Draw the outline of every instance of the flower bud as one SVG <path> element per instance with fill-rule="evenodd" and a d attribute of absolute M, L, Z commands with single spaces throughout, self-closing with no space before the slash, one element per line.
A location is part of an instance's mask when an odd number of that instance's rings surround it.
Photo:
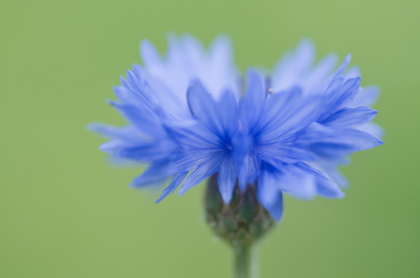
<path fill-rule="evenodd" d="M 229 244 L 233 246 L 240 244 L 250 245 L 259 239 L 271 229 L 276 223 L 267 210 L 261 206 L 257 199 L 255 185 L 246 187 L 248 188 L 242 193 L 238 184 L 236 185 L 231 202 L 227 204 L 224 203 L 218 188 L 217 177 L 217 173 L 209 178 L 205 195 L 205 207 L 206 219 L 214 233 Z"/>

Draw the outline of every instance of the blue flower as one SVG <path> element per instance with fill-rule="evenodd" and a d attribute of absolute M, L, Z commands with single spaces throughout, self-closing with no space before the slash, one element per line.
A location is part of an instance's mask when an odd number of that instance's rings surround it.
<path fill-rule="evenodd" d="M 379 89 L 374 86 L 361 89 L 358 69 L 354 67 L 347 70 L 350 56 L 334 71 L 338 59 L 331 53 L 314 66 L 315 53 L 313 44 L 308 40 L 302 40 L 294 52 L 286 53 L 272 71 L 249 69 L 244 79 L 233 64 L 231 44 L 227 37 L 217 37 L 208 50 L 194 38 L 185 34 L 179 38 L 172 35 L 169 39 L 169 47 L 166 57 L 162 58 L 149 41 L 141 43 L 141 54 L 144 66 L 135 65 L 114 89 L 119 102 L 109 101 L 128 121 L 128 125 L 120 128 L 98 124 L 90 125 L 91 129 L 112 139 L 99 148 L 117 159 L 128 159 L 149 164 L 145 172 L 133 180 L 131 186 L 137 188 L 160 185 L 170 180 L 157 203 L 180 186 L 179 193 L 183 193 L 212 175 L 217 174 L 219 190 L 225 203 L 230 203 L 236 184 L 243 191 L 249 186 L 256 186 L 258 200 L 278 222 L 281 218 L 283 207 L 283 192 L 301 199 L 310 199 L 318 195 L 328 198 L 340 198 L 344 196 L 341 187 L 347 186 L 347 182 L 337 169 L 339 165 L 347 163 L 350 153 L 375 147 L 383 143 L 379 138 L 382 132 L 380 128 L 371 122 L 377 112 L 370 108 L 379 94 Z"/>

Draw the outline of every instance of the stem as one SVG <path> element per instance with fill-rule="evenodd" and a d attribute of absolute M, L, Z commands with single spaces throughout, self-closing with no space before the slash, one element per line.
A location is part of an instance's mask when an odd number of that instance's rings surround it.
<path fill-rule="evenodd" d="M 252 250 L 251 245 L 238 244 L 234 247 L 235 257 L 235 278 L 252 278 L 254 273 L 255 274 L 253 270 L 254 256 L 252 256 Z"/>

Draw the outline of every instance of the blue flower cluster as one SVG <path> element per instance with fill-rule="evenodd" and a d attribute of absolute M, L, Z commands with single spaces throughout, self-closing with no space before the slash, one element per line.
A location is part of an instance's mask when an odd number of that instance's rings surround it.
<path fill-rule="evenodd" d="M 381 128 L 370 122 L 378 112 L 368 107 L 378 98 L 379 90 L 376 86 L 361 88 L 358 68 L 347 68 L 351 58 L 349 54 L 337 69 L 337 57 L 332 53 L 315 64 L 315 51 L 311 40 L 302 40 L 294 51 L 286 53 L 272 70 L 249 69 L 245 78 L 240 74 L 234 64 L 230 39 L 223 36 L 217 37 L 207 50 L 198 40 L 188 34 L 178 37 L 171 35 L 169 39 L 169 47 L 166 57 L 162 57 L 148 40 L 141 43 L 141 54 L 144 66 L 135 65 L 121 81 L 121 86 L 115 87 L 115 93 L 119 101 L 110 101 L 111 105 L 121 113 L 129 123 L 125 127 L 116 127 L 99 124 L 90 125 L 90 129 L 112 139 L 99 148 L 114 157 L 149 163 L 143 174 L 133 180 L 131 186 L 137 188 L 162 185 L 169 181 L 158 202 L 174 191 L 180 186 L 179 193 L 183 193 L 212 175 L 217 173 L 219 189 L 225 203 L 229 203 L 236 184 L 243 190 L 250 185 L 256 185 L 258 200 L 276 220 L 280 220 L 283 208 L 283 192 L 301 199 L 309 199 L 318 195 L 329 198 L 340 198 L 345 196 L 341 189 L 348 184 L 336 167 L 347 162 L 347 157 L 352 153 L 381 145 Z"/>

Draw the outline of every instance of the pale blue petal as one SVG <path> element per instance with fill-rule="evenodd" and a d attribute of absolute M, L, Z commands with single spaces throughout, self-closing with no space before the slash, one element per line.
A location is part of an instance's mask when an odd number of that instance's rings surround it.
<path fill-rule="evenodd" d="M 326 84 L 325 83 L 326 78 L 329 76 L 336 65 L 338 60 L 337 55 L 332 53 L 324 57 L 308 75 L 299 82 L 300 86 L 304 89 L 305 92 L 319 93 L 323 88 Z"/>
<path fill-rule="evenodd" d="M 343 75 L 346 77 L 344 78 L 349 78 L 360 77 L 361 75 L 360 70 L 358 66 L 351 66 Z"/>
<path fill-rule="evenodd" d="M 140 54 L 143 62 L 146 67 L 152 67 L 161 66 L 162 62 L 162 58 L 157 50 L 152 43 L 148 40 L 143 40 L 140 45 Z"/>
<path fill-rule="evenodd" d="M 380 88 L 377 86 L 373 85 L 373 86 L 364 87 L 355 97 L 352 102 L 352 103 L 348 106 L 353 108 L 361 106 L 371 106 L 375 104 L 380 94 Z"/>
<path fill-rule="evenodd" d="M 141 137 L 141 135 L 134 127 L 129 125 L 121 127 L 117 127 L 105 124 L 97 123 L 92 123 L 87 126 L 88 130 L 99 134 L 107 138 L 119 138 L 129 140 L 134 140 L 138 141 Z"/>
<path fill-rule="evenodd" d="M 233 51 L 232 44 L 231 40 L 226 36 L 222 35 L 215 38 L 212 43 L 209 49 L 208 61 L 209 65 L 208 73 L 206 76 L 206 80 L 208 77 L 208 83 L 211 87 L 210 89 L 215 92 L 215 94 L 222 91 L 227 89 L 234 90 L 235 98 L 239 99 L 241 93 L 238 86 L 237 81 L 239 77 L 233 58 Z"/>
<path fill-rule="evenodd" d="M 125 140 L 118 139 L 114 139 L 114 140 L 109 141 L 100 145 L 99 150 L 100 150 L 109 154 L 117 156 L 120 156 L 120 151 L 123 149 L 128 147 L 129 146 L 135 146 L 137 142 L 135 144 L 134 142 L 130 144 Z"/>
<path fill-rule="evenodd" d="M 377 124 L 370 122 L 372 123 L 368 123 L 358 128 L 359 130 L 370 134 L 376 137 L 381 138 L 384 136 L 385 132 L 383 128 Z"/>
<path fill-rule="evenodd" d="M 295 85 L 296 85 L 302 75 L 306 74 L 311 67 L 315 59 L 315 48 L 312 42 L 308 39 L 304 39 L 299 42 L 294 53 L 286 58 L 281 60 L 276 66 L 273 72 L 272 79 L 272 86 L 275 91 L 279 91 L 286 90 Z"/>

